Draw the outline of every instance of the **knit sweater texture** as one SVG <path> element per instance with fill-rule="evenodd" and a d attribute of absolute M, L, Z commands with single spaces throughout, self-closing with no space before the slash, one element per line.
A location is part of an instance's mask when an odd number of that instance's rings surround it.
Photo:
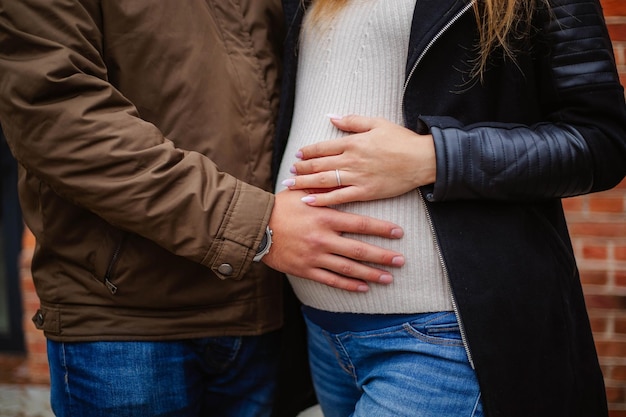
<path fill-rule="evenodd" d="M 336 139 L 346 134 L 331 125 L 328 114 L 344 115 L 351 114 L 384 118 L 403 125 L 401 105 L 410 29 L 415 0 L 352 0 L 335 15 L 314 24 L 311 19 L 306 19 L 302 35 L 293 122 L 286 151 L 279 172 L 279 182 L 291 176 L 289 169 L 296 160 L 295 155 L 299 148 L 323 140 Z M 415 190 L 391 199 L 341 204 L 336 209 L 391 221 L 401 226 L 406 234 L 399 240 L 389 240 L 372 236 L 350 235 L 354 238 L 403 253 L 406 259 L 404 267 L 389 269 L 395 278 L 391 285 L 371 285 L 368 293 L 351 293 L 311 281 L 290 276 L 289 280 L 298 298 L 306 305 L 325 311 L 375 314 L 416 313 L 452 310 L 451 296 L 433 232 L 420 192 Z"/>

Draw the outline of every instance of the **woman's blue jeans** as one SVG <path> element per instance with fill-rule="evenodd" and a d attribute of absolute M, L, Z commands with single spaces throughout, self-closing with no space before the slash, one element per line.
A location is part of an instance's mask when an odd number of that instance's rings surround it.
<path fill-rule="evenodd" d="M 475 374 L 469 363 L 462 341 L 458 325 L 453 312 L 442 312 L 415 315 L 416 320 L 381 329 L 358 332 L 330 333 L 307 319 L 310 359 L 315 389 L 325 417 L 371 417 L 375 416 L 394 417 L 483 417 L 480 391 Z"/>
<path fill-rule="evenodd" d="M 48 341 L 48 353 L 51 377 L 51 404 L 56 417 L 195 417 L 206 416 L 235 417 L 248 416 L 253 417 L 270 415 L 275 394 L 280 336 L 277 331 L 266 335 L 253 337 L 218 337 L 169 342 L 117 342 L 61 343 Z"/>

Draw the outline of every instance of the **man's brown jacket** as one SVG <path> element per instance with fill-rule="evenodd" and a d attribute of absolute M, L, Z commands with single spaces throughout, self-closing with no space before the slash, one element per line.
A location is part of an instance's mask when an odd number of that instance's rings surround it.
<path fill-rule="evenodd" d="M 279 58 L 283 24 L 279 0 L 202 1 L 34 0 L 0 0 L 0 119 L 14 155 L 21 166 L 19 189 L 24 218 L 38 241 L 31 268 L 42 307 L 34 320 L 50 339 L 61 341 L 119 340 L 159 340 L 209 336 L 261 334 L 281 326 L 281 279 L 252 260 L 261 240 L 273 205 L 270 165 L 275 112 L 278 100 Z"/>

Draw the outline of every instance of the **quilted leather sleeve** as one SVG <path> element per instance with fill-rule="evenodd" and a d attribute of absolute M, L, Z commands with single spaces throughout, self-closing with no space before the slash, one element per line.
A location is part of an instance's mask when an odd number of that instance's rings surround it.
<path fill-rule="evenodd" d="M 541 121 L 531 125 L 521 125 L 486 123 L 463 126 L 450 118 L 422 117 L 421 121 L 434 136 L 437 154 L 437 179 L 435 185 L 425 194 L 430 201 L 466 199 L 527 200 L 567 197 L 611 188 L 622 180 L 626 172 L 626 110 L 623 90 L 619 82 L 611 45 L 599 3 L 594 0 L 553 0 L 551 11 L 541 17 L 541 35 L 548 45 L 549 56 L 540 58 L 543 83 L 541 92 L 547 105 Z"/>

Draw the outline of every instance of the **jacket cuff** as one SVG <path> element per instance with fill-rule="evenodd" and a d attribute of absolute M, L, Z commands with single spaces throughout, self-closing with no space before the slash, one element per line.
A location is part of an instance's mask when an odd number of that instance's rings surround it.
<path fill-rule="evenodd" d="M 271 193 L 238 180 L 235 192 L 217 236 L 212 244 L 208 254 L 202 263 L 210 268 L 222 280 L 229 279 L 240 280 L 250 268 L 252 261 L 267 227 L 274 203 L 275 196 Z"/>
<path fill-rule="evenodd" d="M 447 171 L 449 167 L 446 158 L 445 140 L 443 136 L 442 129 L 451 127 L 456 128 L 462 128 L 461 122 L 454 118 L 445 116 L 419 116 L 417 127 L 417 132 L 421 134 L 432 134 L 435 148 L 436 166 L 436 178 L 434 183 L 420 188 L 425 199 L 430 202 L 444 201 L 446 192 L 448 179 Z"/>

